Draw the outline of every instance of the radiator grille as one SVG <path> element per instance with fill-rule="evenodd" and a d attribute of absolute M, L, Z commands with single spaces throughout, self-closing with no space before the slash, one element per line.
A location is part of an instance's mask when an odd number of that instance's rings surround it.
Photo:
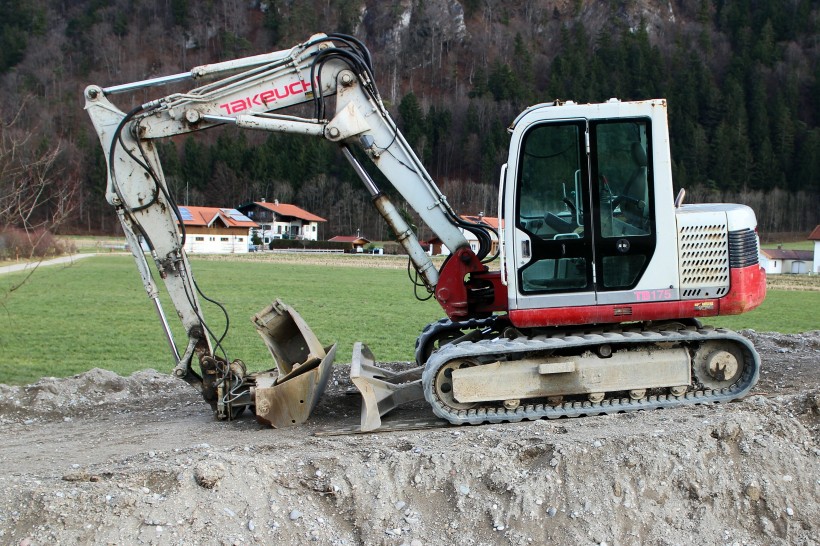
<path fill-rule="evenodd" d="M 681 288 L 681 296 L 686 299 L 709 297 L 719 297 L 725 295 L 729 288 L 729 248 L 726 224 L 715 222 L 701 225 L 679 225 L 679 234 L 678 238 Z"/>
<path fill-rule="evenodd" d="M 753 230 L 747 228 L 729 232 L 728 238 L 729 250 L 729 264 L 731 268 L 741 268 L 759 264 L 759 253 L 757 236 Z"/>

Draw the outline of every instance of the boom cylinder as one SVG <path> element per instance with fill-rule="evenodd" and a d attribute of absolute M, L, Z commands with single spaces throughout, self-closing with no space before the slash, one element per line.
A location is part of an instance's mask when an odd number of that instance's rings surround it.
<path fill-rule="evenodd" d="M 342 146 L 343 154 L 353 167 L 372 197 L 374 205 L 386 222 L 396 234 L 398 242 L 404 247 L 419 274 L 428 288 L 433 289 L 438 282 L 438 271 L 430 258 L 421 246 L 415 234 L 410 227 L 387 197 L 381 193 L 377 186 L 368 173 L 353 155 L 347 146 Z"/>

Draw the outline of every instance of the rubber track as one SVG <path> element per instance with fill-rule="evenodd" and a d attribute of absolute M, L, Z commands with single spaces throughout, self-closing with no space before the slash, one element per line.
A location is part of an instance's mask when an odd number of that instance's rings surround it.
<path fill-rule="evenodd" d="M 433 354 L 427 362 L 422 378 L 425 397 L 436 415 L 454 424 L 471 424 L 494 423 L 610 414 L 632 411 L 731 401 L 744 397 L 759 379 L 760 358 L 751 342 L 733 331 L 719 329 L 693 330 L 604 332 L 599 334 L 584 334 L 549 337 L 540 336 L 510 340 L 502 338 L 446 345 Z M 514 409 L 486 406 L 465 410 L 457 410 L 444 405 L 435 393 L 434 380 L 437 371 L 445 364 L 453 359 L 484 357 L 491 359 L 505 360 L 510 356 L 531 355 L 535 352 L 581 348 L 609 344 L 614 348 L 639 347 L 657 343 L 672 342 L 700 343 L 717 340 L 727 340 L 739 343 L 746 357 L 742 374 L 732 386 L 717 390 L 690 391 L 679 397 L 670 394 L 649 396 L 638 401 L 627 398 L 608 398 L 598 403 L 583 401 L 566 402 L 555 406 L 544 404 L 523 404 Z"/>
<path fill-rule="evenodd" d="M 422 366 L 427 362 L 423 358 L 423 350 L 426 344 L 435 342 L 438 336 L 446 332 L 451 331 L 469 330 L 483 328 L 493 325 L 499 317 L 497 315 L 480 319 L 474 318 L 463 321 L 454 322 L 447 318 L 438 319 L 438 321 L 427 324 L 417 339 L 415 345 L 415 357 L 417 365 Z"/>

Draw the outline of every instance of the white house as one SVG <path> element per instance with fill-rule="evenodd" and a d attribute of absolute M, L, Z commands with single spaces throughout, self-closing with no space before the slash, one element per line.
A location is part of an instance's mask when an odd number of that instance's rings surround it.
<path fill-rule="evenodd" d="M 808 238 L 810 240 L 814 242 L 813 257 L 813 267 L 812 271 L 815 273 L 820 273 L 820 225 L 817 225 L 811 233 Z"/>
<path fill-rule="evenodd" d="M 273 239 L 291 239 L 318 240 L 318 224 L 326 220 L 295 205 L 280 203 L 277 199 L 272 202 L 262 201 L 239 205 L 238 210 L 259 224 L 259 235 L 265 245 Z"/>
<path fill-rule="evenodd" d="M 186 235 L 184 249 L 188 254 L 209 254 L 248 253 L 251 229 L 258 229 L 259 225 L 235 209 L 209 207 L 179 206 Z"/>
<path fill-rule="evenodd" d="M 760 263 L 768 275 L 787 274 L 805 274 L 812 271 L 813 263 L 813 255 L 812 251 L 805 250 L 791 250 L 779 248 L 775 249 L 760 249 Z"/>

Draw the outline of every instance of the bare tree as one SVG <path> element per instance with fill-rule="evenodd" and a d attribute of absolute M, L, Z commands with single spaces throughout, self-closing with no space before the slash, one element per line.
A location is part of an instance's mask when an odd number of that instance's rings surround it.
<path fill-rule="evenodd" d="M 64 161 L 64 146 L 61 141 L 52 144 L 45 141 L 37 142 L 35 138 L 37 131 L 30 128 L 22 129 L 21 117 L 26 101 L 8 120 L 0 119 L 0 257 L 29 260 L 36 258 L 38 265 L 45 256 L 59 252 L 60 246 L 54 244 L 53 231 L 68 219 L 76 206 L 79 185 L 76 174 L 70 167 L 73 162 Z M 25 283 L 26 279 L 9 290 L 14 290 Z"/>

